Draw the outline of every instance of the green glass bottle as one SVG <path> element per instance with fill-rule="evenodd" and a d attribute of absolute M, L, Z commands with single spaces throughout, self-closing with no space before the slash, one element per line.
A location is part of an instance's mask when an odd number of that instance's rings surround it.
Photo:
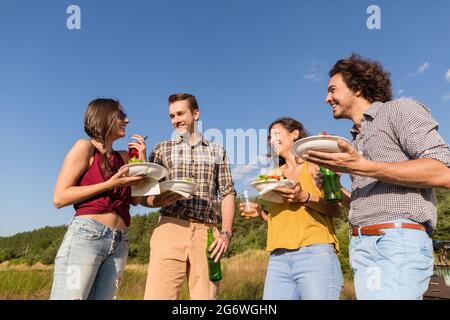
<path fill-rule="evenodd" d="M 217 264 L 213 261 L 215 260 L 210 257 L 210 253 L 208 250 L 211 245 L 214 241 L 214 237 L 212 228 L 208 228 L 208 236 L 206 252 L 209 274 L 209 279 L 214 282 L 219 281 L 222 279 L 222 274 L 220 260 Z"/>
<path fill-rule="evenodd" d="M 326 168 L 322 167 L 320 167 L 320 171 L 323 175 L 323 187 L 326 201 L 330 203 L 334 203 L 342 201 L 342 194 L 340 190 L 339 179 L 339 177 L 332 171 Z"/>

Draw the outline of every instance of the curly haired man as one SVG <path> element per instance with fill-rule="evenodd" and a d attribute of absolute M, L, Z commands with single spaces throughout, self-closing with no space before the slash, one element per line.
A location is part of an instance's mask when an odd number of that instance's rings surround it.
<path fill-rule="evenodd" d="M 353 141 L 352 145 L 342 140 L 337 141 L 342 152 L 330 153 L 310 151 L 306 159 L 312 162 L 339 172 L 351 173 L 352 192 L 342 189 L 346 196 L 344 203 L 350 206 L 349 221 L 351 226 L 350 261 L 354 274 L 355 289 L 358 299 L 421 299 L 427 289 L 433 270 L 433 251 L 430 236 L 436 226 L 437 218 L 436 202 L 433 187 L 450 188 L 450 153 L 449 148 L 437 131 L 438 125 L 425 105 L 413 99 L 392 100 L 390 76 L 379 63 L 353 55 L 348 58 L 339 60 L 329 72 L 330 77 L 326 102 L 332 107 L 334 119 L 350 119 L 354 124 L 352 129 Z"/>

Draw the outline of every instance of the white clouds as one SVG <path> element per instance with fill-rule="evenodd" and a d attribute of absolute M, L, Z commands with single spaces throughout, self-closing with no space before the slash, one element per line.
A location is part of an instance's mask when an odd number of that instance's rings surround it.
<path fill-rule="evenodd" d="M 442 98 L 443 101 L 445 102 L 449 102 L 450 100 L 450 92 L 449 92 L 445 94 Z"/>
<path fill-rule="evenodd" d="M 271 165 L 272 165 L 269 159 L 264 155 L 257 155 L 259 156 L 254 156 L 251 162 L 247 164 L 235 165 L 231 168 L 233 180 L 240 182 L 244 184 L 247 184 L 253 181 L 255 177 L 267 170 L 270 169 Z"/>
<path fill-rule="evenodd" d="M 321 74 L 319 73 L 315 67 L 313 67 L 309 69 L 308 73 L 304 74 L 303 77 L 304 79 L 309 80 L 316 82 L 320 82 L 323 79 Z"/>
<path fill-rule="evenodd" d="M 319 82 L 323 80 L 324 79 L 324 75 L 322 71 L 320 70 L 323 70 L 322 64 L 319 60 L 313 59 L 309 65 L 309 66 L 306 72 L 301 72 L 303 73 L 302 75 L 304 79 L 315 82 Z M 301 68 L 304 70 L 307 68 Z"/>
<path fill-rule="evenodd" d="M 425 63 L 418 67 L 417 71 L 419 74 L 423 74 L 429 67 L 431 65 L 427 62 L 425 62 Z"/>
<path fill-rule="evenodd" d="M 417 68 L 415 72 L 409 74 L 408 77 L 408 78 L 424 74 L 429 67 L 430 67 L 430 63 L 429 62 L 425 62 Z"/>
<path fill-rule="evenodd" d="M 449 102 L 450 100 L 450 92 L 447 92 L 442 98 L 443 101 L 445 102 Z M 449 69 L 446 71 L 445 80 L 448 82 L 450 82 L 450 69 Z"/>
<path fill-rule="evenodd" d="M 402 94 L 404 94 L 404 90 L 403 89 L 399 89 L 397 93 L 397 97 L 402 98 L 405 96 Z"/>
<path fill-rule="evenodd" d="M 252 172 L 259 169 L 259 167 L 257 163 L 251 163 L 249 164 L 241 165 L 237 165 L 232 168 L 232 173 L 233 179 L 238 180 L 242 180 L 249 177 Z M 250 176 L 254 176 L 254 173 L 253 175 Z"/>

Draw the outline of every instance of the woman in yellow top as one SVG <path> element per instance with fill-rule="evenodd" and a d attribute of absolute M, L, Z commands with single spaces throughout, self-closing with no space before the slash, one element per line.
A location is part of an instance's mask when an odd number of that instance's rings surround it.
<path fill-rule="evenodd" d="M 315 184 L 314 176 L 318 168 L 315 164 L 304 162 L 300 159 L 296 159 L 290 150 L 295 141 L 307 136 L 303 126 L 299 121 L 291 118 L 282 118 L 275 121 L 270 125 L 268 139 L 269 149 L 274 150 L 280 159 L 279 166 L 272 174 L 282 175 L 298 184 L 293 189 L 279 188 L 277 190 L 285 200 L 282 204 L 269 203 L 266 213 L 259 204 L 251 203 L 254 212 L 268 223 L 267 251 L 271 252 L 268 266 L 264 289 L 264 300 L 317 299 L 339 299 L 341 289 L 343 285 L 343 277 L 337 254 L 339 249 L 333 221 L 333 217 L 340 217 L 340 208 L 338 204 L 330 204 L 326 202 L 320 189 Z M 244 204 L 240 205 L 240 211 L 244 216 Z"/>

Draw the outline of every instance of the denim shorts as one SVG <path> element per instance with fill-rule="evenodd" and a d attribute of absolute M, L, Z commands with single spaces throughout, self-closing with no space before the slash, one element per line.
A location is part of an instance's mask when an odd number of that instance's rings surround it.
<path fill-rule="evenodd" d="M 432 241 L 425 231 L 402 228 L 394 228 L 390 229 L 383 229 L 384 235 L 376 236 L 355 236 L 351 238 L 349 251 L 350 257 L 350 263 L 353 270 L 356 294 L 358 299 L 405 299 L 409 300 L 421 298 L 428 288 L 430 279 L 433 273 L 433 248 Z M 414 223 L 412 220 L 400 219 L 392 222 L 400 222 Z"/>
<path fill-rule="evenodd" d="M 317 244 L 303 247 L 296 250 L 278 249 L 273 251 L 270 256 L 267 271 L 264 289 L 264 300 L 335 300 L 339 299 L 341 290 L 343 285 L 343 277 L 339 261 L 333 244 Z"/>
<path fill-rule="evenodd" d="M 98 300 L 106 300 L 113 299 L 121 278 L 128 257 L 128 231 L 111 229 L 92 219 L 80 216 L 74 218 L 70 224 L 56 256 L 53 282 L 50 300 L 83 300 L 87 299 Z"/>

